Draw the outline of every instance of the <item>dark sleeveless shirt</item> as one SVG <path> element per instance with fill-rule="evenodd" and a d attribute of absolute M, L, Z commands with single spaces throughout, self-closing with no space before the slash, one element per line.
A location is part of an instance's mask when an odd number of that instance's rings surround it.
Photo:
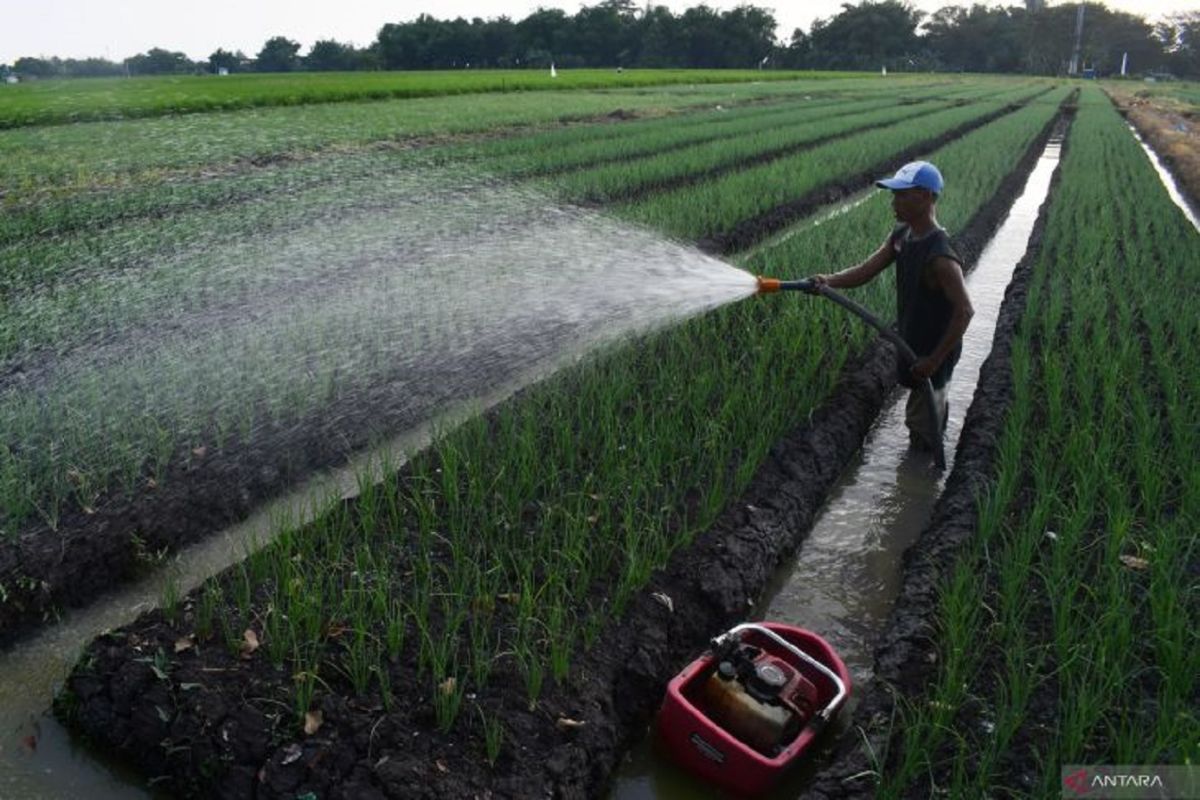
<path fill-rule="evenodd" d="M 938 227 L 921 238 L 910 238 L 909 226 L 901 222 L 893 230 L 890 240 L 895 259 L 898 332 L 919 357 L 931 355 L 941 340 L 952 318 L 953 307 L 949 299 L 934 280 L 931 273 L 931 261 L 941 255 L 962 264 L 962 259 L 954 249 L 946 232 Z M 961 354 L 961 341 L 931 376 L 932 385 L 938 389 L 946 384 Z M 910 373 L 908 364 L 898 364 L 898 377 L 901 384 L 911 387 L 915 384 Z"/>

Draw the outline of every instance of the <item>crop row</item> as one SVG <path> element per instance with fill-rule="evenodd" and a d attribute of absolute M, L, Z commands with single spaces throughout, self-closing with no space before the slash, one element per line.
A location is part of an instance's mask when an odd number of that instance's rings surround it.
<path fill-rule="evenodd" d="M 617 73 L 607 70 L 565 70 L 555 79 L 547 71 L 515 70 L 459 71 L 324 73 L 254 75 L 105 78 L 82 80 L 48 80 L 6 87 L 0 111 L 0 128 L 241 109 L 268 106 L 290 106 L 358 100 L 406 99 L 465 94 L 598 89 L 626 89 L 673 84 L 726 84 L 736 82 L 785 82 L 801 79 L 819 81 L 856 77 L 848 73 L 716 70 L 630 70 Z"/>
<path fill-rule="evenodd" d="M 1026 308 L 1011 351 L 1012 393 L 990 485 L 979 497 L 978 531 L 943 584 L 940 603 L 937 677 L 923 697 L 910 697 L 897 721 L 880 798 L 925 794 L 933 784 L 952 796 L 986 796 L 1014 786 L 1013 764 L 1037 764 L 1029 794 L 1055 797 L 1062 789 L 1060 767 L 1071 764 L 1195 764 L 1200 727 L 1195 701 L 1200 652 L 1195 646 L 1197 541 L 1200 524 L 1200 483 L 1195 454 L 1200 450 L 1200 325 L 1186 288 L 1200 279 L 1200 237 L 1172 203 L 1122 121 L 1098 90 L 1085 90 L 1049 209 L 1043 245 L 1036 260 Z"/>
<path fill-rule="evenodd" d="M 418 167 L 422 158 L 384 153 L 328 159 L 321 166 L 303 165 L 291 171 L 245 177 L 238 185 L 254 184 L 255 202 L 227 207 L 219 204 L 230 198 L 225 187 L 212 187 L 204 205 L 213 207 L 161 220 L 147 218 L 89 235 L 15 243 L 0 251 L 0 300 L 6 308 L 0 325 L 0 360 L 27 359 L 47 347 L 60 351 L 96 331 L 136 325 L 167 303 L 194 313 L 223 294 L 244 294 L 246 284 L 266 285 L 275 259 L 250 272 L 233 263 L 224 268 L 207 263 L 210 253 L 240 239 L 305 228 L 315 216 L 324 219 L 359 212 L 365 207 L 410 206 L 415 193 L 437 191 L 437 183 L 462 186 L 471 184 L 449 168 L 441 179 Z M 836 163 L 808 170 L 812 178 L 836 179 Z M 158 194 L 137 198 L 139 208 L 154 209 Z M 671 158 L 645 165 L 647 169 L 669 169 Z M 254 263 L 264 260 L 250 252 L 243 257 Z M 680 160 L 685 169 L 695 167 L 694 161 Z M 195 199 L 181 189 L 182 200 Z M 279 266 L 293 273 L 297 265 Z M 740 156 L 740 144 L 729 149 Z M 380 173 L 393 175 L 386 179 L 375 177 Z"/>
<path fill-rule="evenodd" d="M 275 108 L 258 108 L 199 116 L 193 115 L 0 130 L 0 186 L 6 201 L 43 192 L 48 187 L 104 187 L 136 180 L 157 180 L 164 170 L 192 169 L 239 159 L 259 159 L 385 140 L 402 141 L 416 137 L 451 135 L 550 123 L 623 112 L 648 113 L 719 103 L 727 106 L 751 100 L 798 93 L 850 92 L 879 85 L 877 80 L 850 79 L 835 81 L 803 81 L 765 84 L 741 83 L 690 87 L 664 86 L 651 89 L 598 92 L 573 91 L 462 95 L 377 102 L 349 102 Z M 927 82 L 901 79 L 899 85 Z"/>
<path fill-rule="evenodd" d="M 471 694 L 485 694 L 496 671 L 522 683 L 530 701 L 535 703 L 548 682 L 569 673 L 572 653 L 593 641 L 606 619 L 620 612 L 654 567 L 706 525 L 749 480 L 770 446 L 826 398 L 840 368 L 869 338 L 829 305 L 792 297 L 792 302 L 756 301 L 718 310 L 589 361 L 539 384 L 491 416 L 475 419 L 445 436 L 379 485 L 364 483 L 359 499 L 281 537 L 195 594 L 189 623 L 176 599 L 163 609 L 181 634 L 216 643 L 204 656 L 233 670 L 245 669 L 243 630 L 251 626 L 262 645 L 255 656 L 284 668 L 266 702 L 285 702 L 301 720 L 320 691 L 341 692 L 396 707 L 397 663 L 418 670 L 440 727 L 451 726 Z M 1057 109 L 1037 103 L 971 133 L 954 149 L 930 154 L 953 179 L 974 190 L 947 202 L 959 221 L 972 217 Z M 873 248 L 890 227 L 881 195 L 847 213 L 838 224 L 806 228 L 779 248 L 801 247 L 805 240 L 844 263 Z M 891 288 L 882 280 L 868 293 L 877 307 L 887 304 Z M 995 159 L 976 159 L 980 151 L 995 152 Z M 771 251 L 753 257 L 774 264 Z"/>
<path fill-rule="evenodd" d="M 726 169 L 734 169 L 746 163 L 771 160 L 831 138 L 844 136 L 853 137 L 870 128 L 898 125 L 947 107 L 948 103 L 937 100 L 926 100 L 908 105 L 878 104 L 860 112 L 814 119 L 782 120 L 778 123 L 735 138 L 726 138 L 592 168 L 554 178 L 548 185 L 566 198 L 578 202 L 612 202 L 662 189 L 676 182 L 702 180 Z"/>
<path fill-rule="evenodd" d="M 922 115 L 919 123 L 901 124 L 871 130 L 827 143 L 793 156 L 778 159 L 693 186 L 652 196 L 626 205 L 619 212 L 623 217 L 689 240 L 696 240 L 729 230 L 736 223 L 801 197 L 829 180 L 829 176 L 853 176 L 914 146 L 1002 110 L 1006 99 L 995 99 L 965 106 L 956 106 Z M 1025 89 L 1011 97 L 1013 101 L 1028 100 L 1039 92 Z M 1054 99 L 1042 99 L 1046 103 L 1054 103 Z"/>
<path fill-rule="evenodd" d="M 973 100 L 981 95 L 979 86 L 960 88 L 956 91 L 913 85 L 901 94 L 880 89 L 858 92 L 851 96 L 808 95 L 766 105 L 747 106 L 634 122 L 607 133 L 604 126 L 552 132 L 533 137 L 518 137 L 476 147 L 486 169 L 508 175 L 544 174 L 665 151 L 671 148 L 746 135 L 763 129 L 850 115 L 889 106 L 935 99 L 948 101 L 969 96 Z"/>
<path fill-rule="evenodd" d="M 335 153 L 318 158 L 283 158 L 248 169 L 231 169 L 219 163 L 198 175 L 156 174 L 137 181 L 83 191 L 62 191 L 17 202 L 15 196 L 0 223 L 0 245 L 82 229 L 92 229 L 138 215 L 159 215 L 190 207 L 235 202 L 274 190 L 291 194 L 324 181 L 344 180 L 360 174 L 351 162 Z M 872 101 L 855 101 L 827 92 L 812 99 L 773 98 L 763 103 L 736 103 L 717 111 L 682 108 L 668 115 L 610 124 L 577 125 L 539 133 L 492 139 L 483 144 L 426 148 L 413 152 L 392 148 L 395 158 L 371 162 L 373 169 L 401 169 L 411 161 L 457 162 L 476 157 L 487 157 L 489 170 L 508 172 L 528 162 L 527 151 L 538 152 L 544 165 L 559 168 L 599 159 L 610 159 L 623 152 L 648 152 L 700 139 L 734 135 L 739 129 L 774 120 L 774 125 L 789 121 L 779 117 L 814 115 L 844 112 L 837 104 L 848 104 L 852 109 Z M 366 158 L 355 161 L 362 166 L 369 162 Z M 880 89 L 862 94 L 885 94 Z M 875 99 L 881 105 L 890 101 Z"/>

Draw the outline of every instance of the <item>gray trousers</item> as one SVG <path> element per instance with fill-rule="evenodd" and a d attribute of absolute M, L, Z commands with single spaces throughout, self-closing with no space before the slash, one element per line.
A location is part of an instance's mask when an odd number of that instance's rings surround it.
<path fill-rule="evenodd" d="M 934 431 L 930 428 L 927 394 L 921 389 L 910 389 L 905 411 L 905 421 L 910 433 L 910 440 L 916 445 L 922 446 L 927 449 L 934 449 L 941 440 L 945 430 L 948 412 L 948 383 L 942 387 L 933 389 L 933 399 L 939 412 L 942 430 Z"/>

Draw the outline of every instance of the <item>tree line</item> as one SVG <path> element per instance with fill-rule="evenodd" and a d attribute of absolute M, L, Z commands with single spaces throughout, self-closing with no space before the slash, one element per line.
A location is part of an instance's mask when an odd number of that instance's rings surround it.
<path fill-rule="evenodd" d="M 101 58 L 71 59 L 25 57 L 0 70 L 24 77 L 177 74 L 205 72 L 271 72 L 549 67 L 584 67 L 828 69 L 1063 74 L 1073 54 L 1077 4 L 1043 8 L 948 5 L 928 15 L 899 0 L 864 0 L 844 3 L 838 15 L 815 21 L 808 32 L 797 28 L 786 42 L 776 40 L 776 20 L 770 10 L 747 4 L 722 13 L 702 4 L 674 15 L 666 6 L 636 6 L 633 0 L 606 0 L 570 15 L 561 9 L 541 8 L 517 22 L 506 17 L 442 20 L 423 14 L 413 21 L 383 24 L 371 45 L 362 48 L 333 40 L 319 40 L 302 56 L 300 43 L 282 36 L 270 37 L 255 56 L 219 48 L 203 61 L 191 61 L 185 54 L 156 47 L 118 63 Z M 1081 55 L 1083 64 L 1102 74 L 1117 73 L 1126 54 L 1131 73 L 1170 72 L 1179 76 L 1200 77 L 1200 12 L 1180 13 L 1153 25 L 1138 15 L 1110 10 L 1101 3 L 1086 3 Z"/>

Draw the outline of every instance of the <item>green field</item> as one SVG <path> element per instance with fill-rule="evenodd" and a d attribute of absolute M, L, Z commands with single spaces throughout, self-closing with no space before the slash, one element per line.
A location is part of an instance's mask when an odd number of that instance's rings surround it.
<path fill-rule="evenodd" d="M 679 84 L 725 84 L 736 81 L 755 82 L 838 79 L 855 73 L 713 70 L 614 70 L 582 69 L 561 71 L 553 78 L 547 70 L 520 70 L 258 74 L 40 80 L 13 86 L 0 86 L 0 128 L 239 109 L 270 106 L 286 106 L 354 100 L 408 98 L 499 92 L 620 89 Z"/>
<path fill-rule="evenodd" d="M 435 405 L 466 391 L 415 357 L 434 343 L 462 353 L 503 331 L 478 326 L 453 292 L 459 275 L 481 284 L 497 306 L 516 305 L 516 263 L 462 264 L 444 246 L 548 228 L 574 202 L 618 224 L 690 245 L 740 234 L 729 260 L 751 272 L 791 278 L 845 265 L 876 248 L 894 221 L 887 196 L 876 192 L 829 224 L 810 225 L 815 198 L 853 194 L 844 184 L 916 153 L 937 163 L 948 181 L 938 218 L 953 233 L 971 222 L 1053 122 L 1076 86 L 1054 80 L 963 77 L 563 71 L 557 82 L 537 73 L 242 76 L 49 84 L 0 88 L 0 310 L 0 546 L 29 535 L 75 537 L 108 509 L 139 509 L 218 458 L 257 475 L 309 475 L 325 442 L 358 449 L 387 434 L 396 407 L 426 393 Z M 184 598 L 168 591 L 160 615 L 213 669 L 257 671 L 253 702 L 271 706 L 274 743 L 292 742 L 321 698 L 334 696 L 399 714 L 428 709 L 412 726 L 463 733 L 491 763 L 508 747 L 496 703 L 534 707 L 661 568 L 736 501 L 777 442 L 812 418 L 874 336 L 831 304 L 741 302 L 599 349 L 450 432 L 347 502 L 334 504 Z M 1054 685 L 1057 735 L 1041 752 L 1048 781 L 1071 759 L 1137 763 L 1194 758 L 1196 466 L 1196 322 L 1182 290 L 1196 281 L 1198 243 L 1107 100 L 1087 86 L 1070 137 L 1013 369 L 1018 389 L 978 532 L 943 592 L 941 677 L 902 720 L 880 789 L 886 797 L 931 793 L 930 779 L 959 797 L 1001 794 L 1009 741 L 1025 722 L 1028 695 Z M 996 653 L 1005 692 L 993 698 L 997 734 L 985 740 L 955 727 L 954 709 L 978 688 L 985 653 Z M 127 644 L 120 634 L 100 642 L 170 674 L 173 643 Z M 876 281 L 855 297 L 885 317 L 895 304 L 891 281 Z M 158 709 L 165 726 L 189 706 L 186 691 L 166 679 L 174 705 Z M 1138 679 L 1131 703 L 1154 697 L 1157 705 L 1104 721 Z M 25 584 L 1 583 L 3 606 L 32 601 Z M 396 317 L 413 305 L 428 310 L 420 325 Z M 394 693 L 410 677 L 422 687 L 415 698 Z M 571 276 L 551 275 L 546 293 L 562 290 Z"/>
<path fill-rule="evenodd" d="M 718 233 L 748 216 L 931 137 L 1046 89 L 1001 81 L 973 102 L 950 104 L 980 89 L 913 84 L 909 90 L 883 98 L 868 84 L 866 100 L 850 101 L 793 90 L 767 101 L 617 124 L 582 125 L 528 137 L 502 138 L 465 146 L 386 150 L 337 149 L 321 157 L 224 172 L 219 163 L 183 178 L 155 172 L 125 183 L 52 193 L 20 192 L 0 231 L 5 312 L 0 327 L 0 355 L 11 368 L 24 368 L 51 353 L 68 355 L 85 347 L 98 330 L 153 324 L 166 306 L 196 314 L 272 281 L 272 269 L 283 279 L 295 271 L 291 263 L 263 262 L 254 271 L 217 266 L 214 253 L 225 247 L 229 259 L 252 258 L 256 239 L 284 240 L 310 216 L 349 198 L 377 204 L 401 203 L 419 174 L 442 170 L 445 180 L 468 171 L 519 177 L 530 170 L 536 186 L 569 199 L 621 194 L 635 186 L 644 199 L 616 212 L 671 233 L 695 238 Z M 333 361 L 298 376 L 285 366 L 321 337 L 363 342 L 362 336 L 386 350 L 387 327 L 374 323 L 375 334 L 318 311 L 306 333 L 287 333 L 281 351 L 257 346 L 235 367 L 224 355 L 230 345 L 217 341 L 203 354 L 190 341 L 158 348 L 121 374 L 88 366 L 55 383 L 53 392 L 7 392 L 0 400 L 0 418 L 13 436 L 0 452 L 0 496 L 4 496 L 4 527 L 11 535 L 27 519 L 39 517 L 55 525 L 65 504 L 94 505 L 96 494 L 132 491 L 146 471 L 157 479 L 198 439 L 226 440 L 234 430 L 246 436 L 258 425 L 299 420 L 328 405 L 339 391 L 330 381 L 366 385 L 382 377 L 371 372 L 343 378 Z M 664 178 L 706 173 L 717 164 L 725 173 L 678 189 L 654 191 Z M 79 174 L 101 174 L 109 165 L 100 150 L 97 164 L 74 163 Z M 216 394 L 192 395 L 180 389 L 200 381 L 217 386 Z M 1061 99 L 1061 92 L 1033 105 L 1049 113 Z M 636 148 L 642 158 L 630 162 L 619 147 Z M 256 402 L 262 391 L 290 401 Z M 832 138 L 830 143 L 796 151 L 807 142 Z M 697 130 L 716 139 L 694 146 Z M 186 140 L 171 146 L 195 158 Z M 96 431 L 106 431 L 103 448 L 94 444 Z M 252 383 L 233 379 L 243 373 L 258 376 Z M 386 104 L 375 104 L 378 115 L 389 114 Z M 159 120 L 121 125 L 159 126 Z M 923 126 L 904 125 L 921 115 Z"/>

